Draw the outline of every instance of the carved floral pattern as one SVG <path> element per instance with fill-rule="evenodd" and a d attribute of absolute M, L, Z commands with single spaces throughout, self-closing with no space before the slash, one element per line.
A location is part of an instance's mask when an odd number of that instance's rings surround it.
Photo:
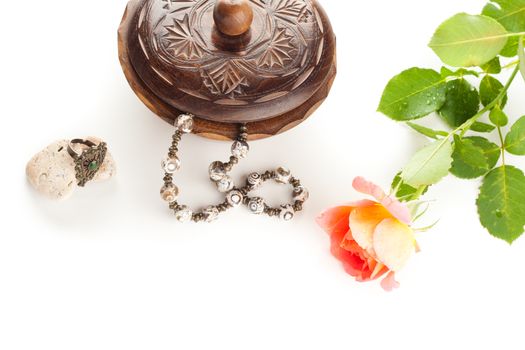
<path fill-rule="evenodd" d="M 307 21 L 312 14 L 308 8 L 305 2 L 294 0 L 267 0 L 268 5 L 269 5 L 274 9 L 274 13 L 276 17 L 281 19 L 287 22 L 294 24 L 298 21 L 303 22 Z"/>
<path fill-rule="evenodd" d="M 248 86 L 248 82 L 245 76 L 241 74 L 241 69 L 235 59 L 230 61 L 227 61 L 221 64 L 210 71 L 202 71 L 201 74 L 204 79 L 204 83 L 213 94 L 229 96 L 233 98 L 237 95 L 241 94 L 243 86 Z"/>
<path fill-rule="evenodd" d="M 263 79 L 271 79 L 281 77 L 284 70 L 293 71 L 304 81 L 303 75 L 308 71 L 305 67 L 306 58 L 315 55 L 307 46 L 301 26 L 308 26 L 316 22 L 309 0 L 250 0 L 261 14 L 268 13 L 265 19 L 267 32 L 241 57 L 218 53 L 205 38 L 201 26 L 208 27 L 208 22 L 201 22 L 202 18 L 198 17 L 192 9 L 197 8 L 201 14 L 204 8 L 213 9 L 214 0 L 161 0 L 162 8 L 166 13 L 153 30 L 159 44 L 153 46 L 166 62 L 172 62 L 179 68 L 198 71 L 203 80 L 203 86 L 207 91 L 195 91 L 192 95 L 213 99 L 208 93 L 220 99 L 259 99 L 255 96 L 248 96 L 243 89 L 257 82 L 248 80 L 247 76 Z M 292 82 L 288 90 L 294 90 L 298 85 Z M 275 91 L 274 95 L 278 95 L 288 91 Z M 216 54 L 225 56 L 220 58 Z M 308 75 L 314 70 L 310 69 Z"/>
<path fill-rule="evenodd" d="M 186 14 L 182 20 L 174 19 L 173 24 L 165 27 L 168 33 L 163 36 L 167 44 L 166 49 L 171 51 L 174 56 L 180 58 L 190 60 L 203 58 L 203 51 L 199 45 L 195 41 L 191 33 L 188 14 Z"/>
<path fill-rule="evenodd" d="M 260 67 L 265 67 L 272 68 L 275 66 L 282 68 L 285 66 L 285 63 L 292 60 L 292 54 L 296 49 L 293 43 L 293 36 L 288 33 L 287 32 L 286 28 L 278 28 L 275 32 L 264 53 L 260 57 L 257 62 Z"/>

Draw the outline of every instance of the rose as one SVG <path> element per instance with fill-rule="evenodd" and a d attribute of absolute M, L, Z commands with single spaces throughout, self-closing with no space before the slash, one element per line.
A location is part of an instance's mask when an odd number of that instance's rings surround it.
<path fill-rule="evenodd" d="M 353 182 L 353 186 L 357 191 L 372 196 L 377 201 L 365 200 L 327 210 L 318 217 L 317 222 L 331 236 L 331 251 L 334 256 L 343 263 L 346 272 L 361 282 L 375 280 L 387 274 L 380 285 L 389 292 L 400 285 L 395 279 L 395 273 L 402 269 L 417 247 L 417 243 L 414 237 L 414 232 L 410 226 L 412 220 L 409 209 L 395 198 L 386 195 L 380 187 L 358 176 Z"/>

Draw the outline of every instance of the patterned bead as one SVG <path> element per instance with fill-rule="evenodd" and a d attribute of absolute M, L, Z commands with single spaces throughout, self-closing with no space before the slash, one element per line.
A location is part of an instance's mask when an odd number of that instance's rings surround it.
<path fill-rule="evenodd" d="M 243 201 L 244 197 L 242 193 L 238 190 L 231 190 L 227 195 L 226 199 L 228 203 L 229 204 L 234 207 L 236 207 L 240 205 Z"/>
<path fill-rule="evenodd" d="M 295 215 L 295 210 L 294 210 L 292 205 L 286 205 L 281 207 L 279 215 L 280 219 L 284 220 L 285 221 L 289 221 L 293 219 Z"/>
<path fill-rule="evenodd" d="M 193 130 L 194 123 L 193 118 L 191 115 L 187 114 L 181 114 L 175 121 L 174 126 L 179 130 L 185 133 L 191 133 Z"/>
<path fill-rule="evenodd" d="M 212 222 L 218 219 L 219 213 L 218 209 L 214 206 L 210 206 L 203 210 L 204 220 L 208 223 Z"/>
<path fill-rule="evenodd" d="M 293 197 L 294 201 L 299 201 L 304 202 L 308 200 L 309 198 L 309 192 L 305 187 L 301 185 L 294 188 L 293 193 Z"/>
<path fill-rule="evenodd" d="M 275 181 L 282 184 L 288 184 L 291 177 L 291 173 L 290 170 L 287 169 L 282 167 L 279 167 L 276 171 L 275 177 Z"/>
<path fill-rule="evenodd" d="M 249 175 L 247 180 L 250 185 L 254 187 L 254 188 L 259 186 L 261 184 L 262 180 L 262 178 L 260 174 L 255 172 Z"/>
<path fill-rule="evenodd" d="M 234 185 L 232 178 L 229 176 L 225 175 L 223 178 L 216 182 L 216 185 L 219 192 L 224 193 L 231 191 L 233 189 Z"/>
<path fill-rule="evenodd" d="M 168 157 L 162 161 L 161 165 L 164 171 L 168 174 L 173 174 L 180 169 L 181 165 L 181 161 L 176 157 Z"/>
<path fill-rule="evenodd" d="M 242 159 L 246 157 L 250 149 L 248 143 L 245 141 L 235 141 L 232 146 L 231 149 L 232 155 L 234 156 Z"/>
<path fill-rule="evenodd" d="M 179 191 L 178 187 L 173 184 L 169 184 L 162 187 L 160 191 L 161 197 L 165 201 L 170 203 L 175 201 L 178 197 L 179 195 Z"/>
<path fill-rule="evenodd" d="M 209 168 L 209 175 L 211 180 L 216 182 L 221 180 L 222 179 L 226 176 L 227 176 L 226 165 L 220 161 L 216 161 L 211 164 Z"/>
<path fill-rule="evenodd" d="M 186 223 L 191 221 L 193 214 L 192 210 L 190 209 L 186 206 L 181 206 L 175 213 L 175 218 L 181 223 Z"/>
<path fill-rule="evenodd" d="M 259 215 L 263 213 L 265 208 L 265 204 L 263 199 L 258 197 L 254 197 L 256 198 L 253 198 L 249 201 L 248 206 L 249 210 L 254 214 Z"/>

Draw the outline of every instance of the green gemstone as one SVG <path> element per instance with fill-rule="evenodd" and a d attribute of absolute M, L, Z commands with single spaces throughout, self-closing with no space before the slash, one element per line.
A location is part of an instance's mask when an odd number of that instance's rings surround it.
<path fill-rule="evenodd" d="M 98 163 L 97 161 L 93 161 L 88 165 L 88 168 L 90 171 L 94 171 L 98 169 Z"/>

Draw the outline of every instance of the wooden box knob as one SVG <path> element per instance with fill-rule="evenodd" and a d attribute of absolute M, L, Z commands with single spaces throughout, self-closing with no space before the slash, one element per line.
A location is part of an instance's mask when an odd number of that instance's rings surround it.
<path fill-rule="evenodd" d="M 217 0 L 214 9 L 214 21 L 217 28 L 223 34 L 230 36 L 239 36 L 249 31 L 254 17 L 253 11 L 248 0 Z"/>

